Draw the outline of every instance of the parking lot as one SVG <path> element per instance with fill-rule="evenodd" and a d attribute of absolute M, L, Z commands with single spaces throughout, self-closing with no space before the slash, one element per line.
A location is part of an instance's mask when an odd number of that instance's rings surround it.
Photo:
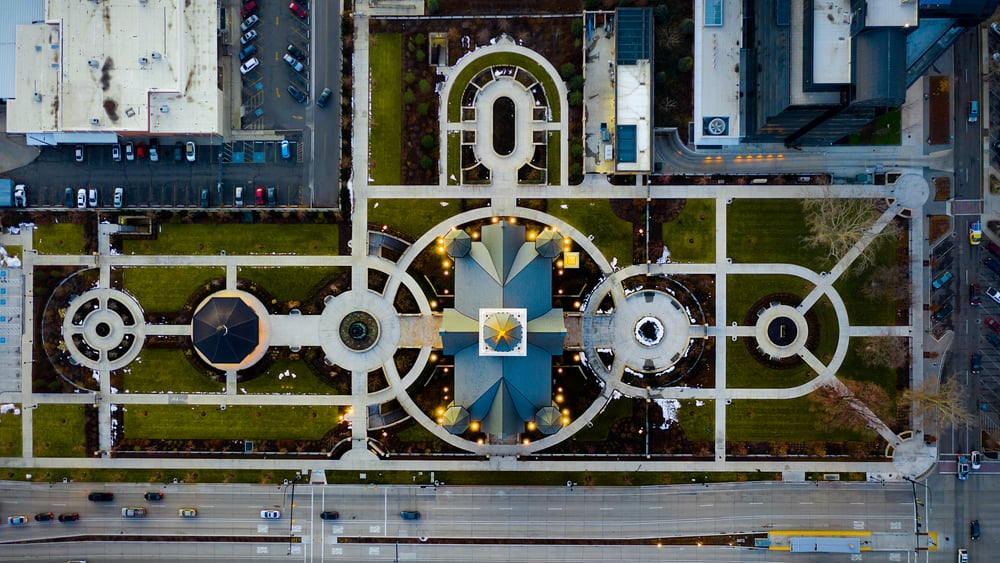
<path fill-rule="evenodd" d="M 255 46 L 255 52 L 249 57 L 233 57 L 236 65 L 255 58 L 260 64 L 242 76 L 242 128 L 247 129 L 289 130 L 302 128 L 305 110 L 314 101 L 310 86 L 311 67 L 309 18 L 300 19 L 289 10 L 287 2 L 259 2 L 260 6 L 256 13 L 258 20 L 249 30 L 256 32 L 256 37 L 247 44 Z M 237 55 L 243 47 L 240 43 L 241 30 L 238 23 L 232 33 L 232 52 Z M 306 104 L 297 103 L 287 89 L 290 85 L 307 96 Z M 302 71 L 295 71 L 284 58 L 287 54 L 292 61 L 301 61 Z M 290 44 L 299 57 L 292 56 L 288 49 Z M 299 2 L 305 9 L 309 9 L 305 2 Z"/>

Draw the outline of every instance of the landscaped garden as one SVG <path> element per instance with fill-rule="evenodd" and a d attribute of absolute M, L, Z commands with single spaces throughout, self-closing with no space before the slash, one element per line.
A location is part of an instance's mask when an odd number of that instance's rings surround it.
<path fill-rule="evenodd" d="M 263 374 L 259 375 L 248 381 L 239 384 L 239 392 L 251 394 L 337 394 L 337 389 L 321 379 L 304 360 L 280 359 L 273 362 Z"/>
<path fill-rule="evenodd" d="M 84 228 L 83 224 L 67 223 L 56 223 L 54 224 L 39 224 L 34 234 L 33 248 L 41 254 L 56 254 L 79 255 L 84 254 Z"/>
<path fill-rule="evenodd" d="M 330 280 L 339 276 L 349 275 L 349 267 L 239 267 L 238 272 L 239 278 L 252 281 L 261 286 L 277 300 L 289 302 L 306 302 L 313 298 L 320 289 Z"/>
<path fill-rule="evenodd" d="M 223 268 L 200 267 L 128 267 L 121 270 L 123 282 L 121 288 L 137 299 L 145 312 L 175 312 L 181 310 L 192 294 L 200 289 L 212 279 L 224 278 L 225 272 Z"/>
<path fill-rule="evenodd" d="M 13 413 L 13 408 L 20 409 L 21 404 L 11 404 L 12 410 L 4 413 L 0 414 L 0 457 L 18 457 L 22 455 L 22 415 Z"/>
<path fill-rule="evenodd" d="M 612 210 L 608 199 L 595 200 L 573 199 L 548 199 L 546 212 L 569 223 L 592 241 L 610 262 L 617 258 L 617 265 L 626 266 L 633 264 L 632 231 L 631 223 L 618 218 Z"/>
<path fill-rule="evenodd" d="M 369 224 L 377 229 L 384 225 L 393 231 L 404 233 L 415 240 L 421 236 L 433 226 L 463 211 L 462 200 L 436 200 L 425 199 L 411 200 L 386 199 L 382 200 L 370 200 L 369 205 Z"/>
<path fill-rule="evenodd" d="M 33 453 L 35 457 L 86 457 L 88 454 L 86 446 L 85 421 L 85 410 L 94 408 L 89 405 L 80 405 L 46 404 L 38 404 L 33 414 Z"/>
<path fill-rule="evenodd" d="M 726 439 L 731 442 L 870 442 L 878 437 L 874 432 L 859 432 L 817 424 L 817 417 L 813 409 L 813 402 L 806 396 L 792 399 L 776 400 L 763 400 L 737 399 L 727 406 L 727 426 Z"/>
<path fill-rule="evenodd" d="M 830 270 L 834 264 L 823 251 L 808 248 L 802 240 L 809 232 L 800 201 L 788 199 L 736 199 L 730 203 L 728 211 L 727 254 L 736 263 L 787 263 L 800 265 L 818 272 Z"/>
<path fill-rule="evenodd" d="M 147 347 L 142 350 L 137 358 L 127 366 L 119 371 L 122 377 L 122 393 L 162 393 L 166 392 L 183 393 L 215 393 L 224 392 L 225 383 L 215 382 L 195 368 L 185 356 L 185 352 L 178 348 L 151 348 Z"/>
<path fill-rule="evenodd" d="M 338 255 L 339 228 L 337 224 L 238 224 L 182 224 L 160 223 L 157 238 L 123 239 L 121 254 L 166 255 L 218 255 L 224 252 L 228 254 L 282 254 L 305 255 Z"/>
<path fill-rule="evenodd" d="M 401 173 L 402 151 L 401 147 L 402 109 L 400 98 L 402 87 L 402 35 L 397 33 L 376 33 L 371 35 L 369 58 L 371 78 L 369 148 L 370 152 L 369 173 L 374 185 L 395 185 L 401 183 Z"/>
<path fill-rule="evenodd" d="M 687 199 L 684 208 L 678 216 L 670 221 L 662 222 L 662 239 L 670 253 L 670 261 L 675 262 L 710 263 L 715 262 L 715 239 L 716 235 L 715 220 L 715 199 Z M 650 256 L 655 260 L 660 256 Z"/>
<path fill-rule="evenodd" d="M 125 408 L 123 435 L 131 439 L 211 440 L 319 440 L 340 423 L 339 417 L 342 413 L 340 407 L 308 406 L 229 406 L 225 411 L 211 405 L 188 406 L 184 405 L 135 405 Z"/>

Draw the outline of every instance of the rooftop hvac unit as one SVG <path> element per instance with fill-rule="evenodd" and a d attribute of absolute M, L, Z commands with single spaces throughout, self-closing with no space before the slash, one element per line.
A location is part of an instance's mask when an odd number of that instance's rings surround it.
<path fill-rule="evenodd" d="M 151 58 L 155 60 L 157 60 L 161 59 L 162 55 L 158 52 L 152 52 L 151 54 Z"/>
<path fill-rule="evenodd" d="M 729 118 L 727 117 L 703 117 L 703 134 L 710 136 L 723 136 L 728 134 Z"/>
<path fill-rule="evenodd" d="M 138 61 L 140 65 L 145 65 L 149 63 L 149 59 L 145 57 L 140 57 L 139 56 Z"/>
<path fill-rule="evenodd" d="M 96 126 L 97 124 L 98 126 L 100 122 L 98 118 L 91 118 L 90 120 L 90 124 Z"/>
<path fill-rule="evenodd" d="M 165 105 L 159 107 L 159 111 L 162 113 L 168 113 L 169 111 L 169 107 Z"/>
<path fill-rule="evenodd" d="M 98 62 L 95 60 L 91 59 L 89 60 L 88 61 L 88 65 L 93 68 L 98 68 Z"/>

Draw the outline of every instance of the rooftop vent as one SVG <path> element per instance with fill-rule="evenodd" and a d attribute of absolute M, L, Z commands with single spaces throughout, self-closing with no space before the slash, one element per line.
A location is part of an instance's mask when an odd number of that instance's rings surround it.
<path fill-rule="evenodd" d="M 151 54 L 151 58 L 155 60 L 157 60 L 161 59 L 162 55 L 158 52 L 152 52 Z"/>
<path fill-rule="evenodd" d="M 91 118 L 90 120 L 90 124 L 96 126 L 97 124 L 98 126 L 100 122 L 98 118 Z"/>
<path fill-rule="evenodd" d="M 149 63 L 149 59 L 145 57 L 140 57 L 139 56 L 138 61 L 140 65 L 145 65 Z"/>
<path fill-rule="evenodd" d="M 98 68 L 98 62 L 95 60 L 91 59 L 89 60 L 88 61 L 88 65 L 93 68 Z"/>
<path fill-rule="evenodd" d="M 42 96 L 37 92 L 35 92 L 33 96 L 35 102 L 41 102 L 42 100 Z"/>
<path fill-rule="evenodd" d="M 159 107 L 159 111 L 162 113 L 168 113 L 169 111 L 169 107 L 165 105 Z"/>

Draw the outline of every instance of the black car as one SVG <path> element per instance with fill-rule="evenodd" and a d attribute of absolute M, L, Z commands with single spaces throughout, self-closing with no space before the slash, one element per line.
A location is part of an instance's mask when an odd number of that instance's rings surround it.
<path fill-rule="evenodd" d="M 978 353 L 971 354 L 970 365 L 970 372 L 973 374 L 977 374 L 981 373 L 982 369 L 982 355 Z"/>
<path fill-rule="evenodd" d="M 981 535 L 980 524 L 978 520 L 973 520 L 970 524 L 970 540 L 979 540 Z"/>
<path fill-rule="evenodd" d="M 331 88 L 325 88 L 317 99 L 316 105 L 321 108 L 325 108 L 332 93 Z"/>
<path fill-rule="evenodd" d="M 163 496 L 163 492 L 146 492 L 144 495 L 145 500 L 152 501 L 157 501 L 162 500 Z"/>
<path fill-rule="evenodd" d="M 276 189 L 273 185 L 267 188 L 267 206 L 275 207 L 277 205 L 276 200 Z"/>
<path fill-rule="evenodd" d="M 71 522 L 79 520 L 79 513 L 68 513 L 66 514 L 60 514 L 57 519 L 61 522 Z"/>
<path fill-rule="evenodd" d="M 114 494 L 109 492 L 94 492 L 89 494 L 88 495 L 88 500 L 96 502 L 104 502 L 113 501 L 114 497 Z"/>
<path fill-rule="evenodd" d="M 34 516 L 34 520 L 40 522 L 46 522 L 54 520 L 54 514 L 50 512 L 45 513 L 39 513 Z"/>
<path fill-rule="evenodd" d="M 303 105 L 307 100 L 307 95 L 299 90 L 293 85 L 289 85 L 287 88 L 288 93 L 292 96 L 295 101 Z"/>
<path fill-rule="evenodd" d="M 320 518 L 323 520 L 335 520 L 339 519 L 339 512 L 335 511 L 325 511 L 320 513 Z"/>
<path fill-rule="evenodd" d="M 65 203 L 66 207 L 71 208 L 75 207 L 75 194 L 73 188 L 66 188 L 65 193 Z"/>
<path fill-rule="evenodd" d="M 182 142 L 177 142 L 174 147 L 174 162 L 182 162 L 184 159 L 184 146 Z"/>
<path fill-rule="evenodd" d="M 201 207 L 205 208 L 209 207 L 210 203 L 210 192 L 209 188 L 202 188 L 200 195 L 200 203 Z"/>
<path fill-rule="evenodd" d="M 305 53 L 298 48 L 293 44 L 289 44 L 287 48 L 288 53 L 292 55 L 295 58 L 299 60 L 304 60 L 306 56 Z"/>

